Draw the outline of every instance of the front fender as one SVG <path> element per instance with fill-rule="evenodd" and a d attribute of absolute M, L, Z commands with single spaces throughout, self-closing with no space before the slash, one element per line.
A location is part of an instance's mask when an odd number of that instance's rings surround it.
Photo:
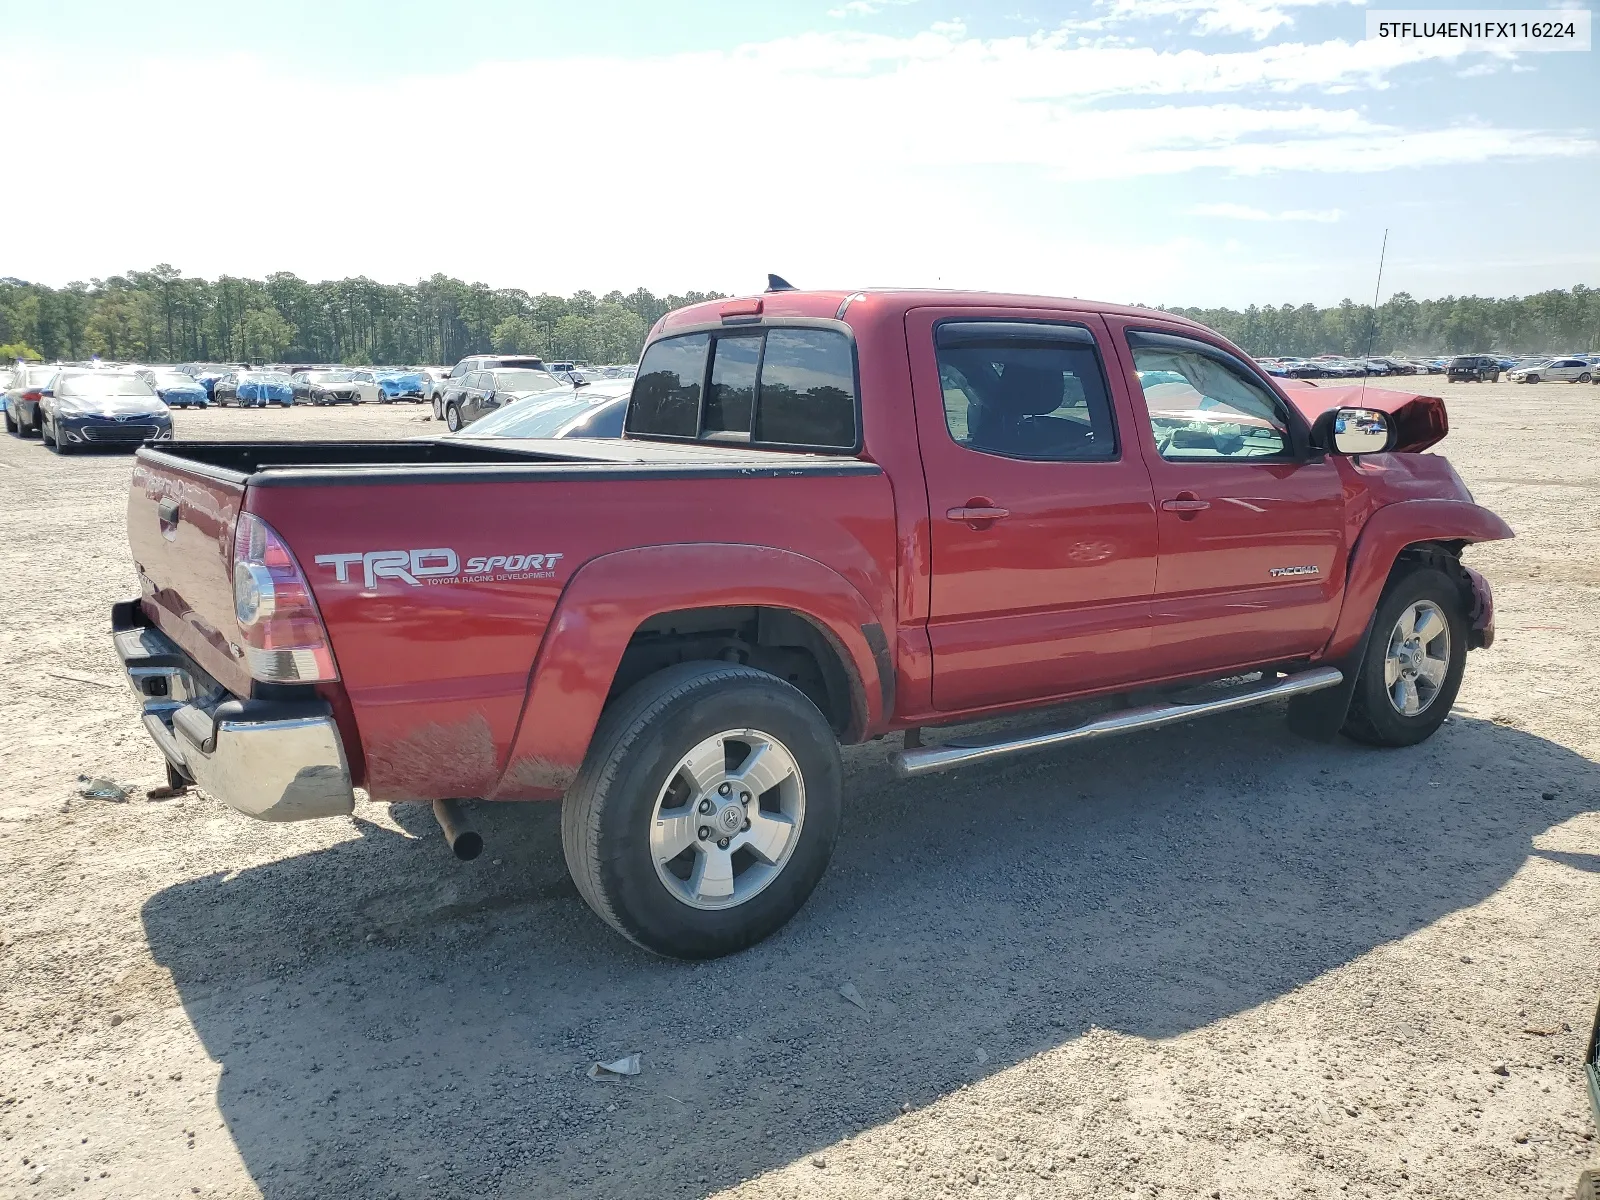
<path fill-rule="evenodd" d="M 1501 518 L 1479 505 L 1462 500 L 1420 499 L 1397 502 L 1378 509 L 1364 524 L 1352 552 L 1343 605 L 1334 632 L 1320 657 L 1325 660 L 1342 660 L 1359 646 L 1396 559 L 1407 546 L 1427 542 L 1478 542 L 1509 539 L 1515 534 Z"/>
<path fill-rule="evenodd" d="M 584 758 L 628 641 L 642 623 L 657 614 L 696 608 L 750 605 L 791 610 L 809 619 L 829 636 L 851 676 L 853 732 L 862 737 L 881 730 L 888 717 L 893 674 L 886 647 L 894 642 L 862 595 L 837 573 L 816 560 L 788 551 L 749 544 L 693 543 L 629 549 L 595 558 L 573 575 L 553 613 L 537 657 L 507 765 L 486 800 L 550 799 L 568 789 Z"/>

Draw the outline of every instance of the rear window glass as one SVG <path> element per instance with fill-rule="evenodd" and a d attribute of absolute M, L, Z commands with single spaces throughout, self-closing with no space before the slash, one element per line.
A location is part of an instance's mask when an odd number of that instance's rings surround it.
<path fill-rule="evenodd" d="M 849 451 L 858 445 L 854 352 L 848 337 L 831 329 L 779 328 L 758 332 L 685 335 L 656 342 L 646 350 L 635 381 L 627 424 L 629 433 L 684 438 L 737 436 L 760 444 Z M 711 355 L 709 388 L 701 406 L 700 383 L 706 377 L 707 353 Z"/>
<path fill-rule="evenodd" d="M 711 378 L 703 427 L 706 434 L 733 433 L 749 438 L 755 396 L 757 367 L 761 348 L 761 337 L 723 337 L 716 340 Z"/>
<path fill-rule="evenodd" d="M 696 438 L 699 432 L 700 404 L 706 354 L 710 340 L 707 334 L 693 334 L 659 341 L 649 347 L 642 359 L 632 395 L 627 427 L 632 433 L 688 438 Z"/>
<path fill-rule="evenodd" d="M 762 366 L 755 438 L 761 442 L 851 450 L 857 443 L 854 363 L 850 343 L 842 334 L 829 330 L 801 329 L 774 329 L 768 333 Z"/>
<path fill-rule="evenodd" d="M 492 386 L 500 390 L 534 392 L 546 391 L 562 387 L 562 382 L 546 372 L 534 370 L 508 369 L 494 372 Z M 489 386 L 489 381 L 485 380 L 485 386 Z"/>

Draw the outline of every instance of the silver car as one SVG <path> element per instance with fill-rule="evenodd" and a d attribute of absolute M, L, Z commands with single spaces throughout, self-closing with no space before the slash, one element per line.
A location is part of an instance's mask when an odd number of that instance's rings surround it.
<path fill-rule="evenodd" d="M 1517 367 L 1506 375 L 1511 382 L 1522 383 L 1556 382 L 1589 383 L 1593 379 L 1595 368 L 1583 359 L 1571 357 L 1549 359 L 1544 362 Z"/>

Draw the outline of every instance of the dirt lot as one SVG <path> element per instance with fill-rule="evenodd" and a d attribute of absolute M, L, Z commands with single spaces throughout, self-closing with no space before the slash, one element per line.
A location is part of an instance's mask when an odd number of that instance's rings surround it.
<path fill-rule="evenodd" d="M 769 943 L 733 959 L 694 967 L 647 957 L 612 934 L 582 906 L 560 860 L 555 806 L 506 807 L 481 816 L 490 849 L 467 866 L 451 860 L 426 811 L 362 804 L 353 819 L 278 828 L 253 822 L 200 796 L 146 800 L 164 775 L 117 674 L 106 609 L 134 588 L 122 523 L 128 457 L 55 458 L 38 443 L 0 437 L 0 684 L 7 782 L 0 809 L 0 1195 L 117 1197 L 792 1196 L 1564 1196 L 1594 1152 L 1579 1064 L 1600 981 L 1600 684 L 1589 660 L 1600 603 L 1600 387 L 1446 387 L 1456 428 L 1444 446 L 1474 491 L 1518 529 L 1518 540 L 1471 553 L 1499 594 L 1500 644 L 1472 657 L 1457 713 L 1430 744 L 1400 752 L 1297 741 L 1272 709 L 912 783 L 893 780 L 877 746 L 847 753 L 849 814 L 833 867 L 802 916 Z M 417 408 L 180 413 L 181 437 L 426 434 Z M 589 1082 L 587 1065 L 641 1050 L 644 1073 L 628 1085 Z M 79 798 L 80 774 L 136 786 L 127 803 Z"/>

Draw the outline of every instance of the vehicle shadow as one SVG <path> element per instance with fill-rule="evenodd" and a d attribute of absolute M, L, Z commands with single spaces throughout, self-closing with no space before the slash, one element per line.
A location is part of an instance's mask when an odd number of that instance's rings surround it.
<path fill-rule="evenodd" d="M 422 807 L 394 810 L 418 841 L 358 818 L 359 837 L 318 852 L 174 886 L 152 897 L 142 910 L 150 947 L 171 974 L 208 1053 L 223 1065 L 217 1100 L 241 1156 L 264 1196 L 694 1195 L 737 1183 L 1100 1027 L 1165 1039 L 1260 1004 L 1497 891 L 1534 852 L 1529 840 L 1597 802 L 1600 767 L 1570 750 L 1512 728 L 1457 715 L 1426 745 L 1401 752 L 1301 742 L 1284 731 L 1281 710 L 1259 709 L 1155 734 L 912 782 L 895 781 L 871 746 L 847 755 L 848 818 L 832 869 L 804 912 L 773 940 L 734 958 L 696 966 L 657 959 L 628 945 L 588 912 L 564 874 L 555 805 L 479 809 L 488 849 L 475 864 L 454 863 Z M 589 1081 L 586 1067 L 642 1051 L 643 1074 L 622 1084 Z M 1543 854 L 1585 871 L 1592 856 Z M 839 993 L 852 982 L 865 1011 Z"/>

